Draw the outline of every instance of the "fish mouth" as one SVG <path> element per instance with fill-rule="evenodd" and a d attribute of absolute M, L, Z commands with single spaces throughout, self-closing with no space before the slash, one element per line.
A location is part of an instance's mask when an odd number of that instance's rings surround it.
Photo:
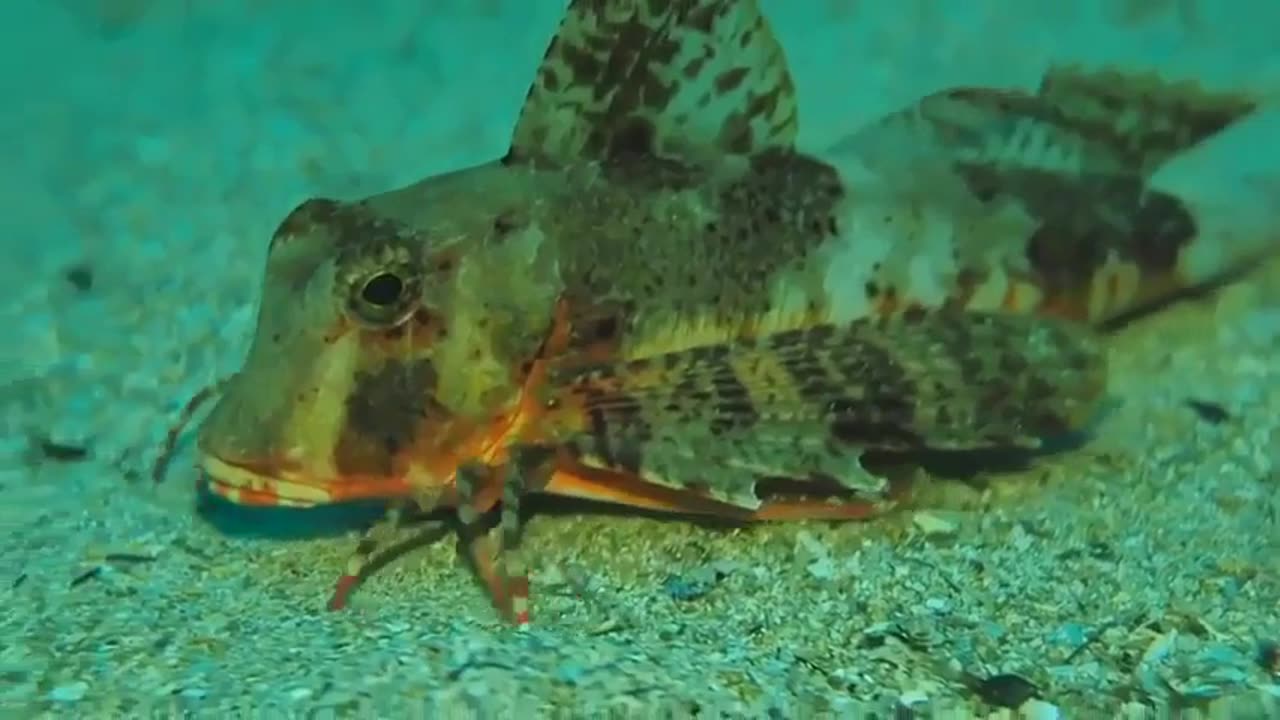
<path fill-rule="evenodd" d="M 260 507 L 283 507 L 306 508 L 352 501 L 371 499 L 388 499 L 408 494 L 408 483 L 402 479 L 378 478 L 339 481 L 308 476 L 294 470 L 277 468 L 255 463 L 237 461 L 206 454 L 201 457 L 200 466 L 208 489 L 214 494 L 238 505 Z"/>

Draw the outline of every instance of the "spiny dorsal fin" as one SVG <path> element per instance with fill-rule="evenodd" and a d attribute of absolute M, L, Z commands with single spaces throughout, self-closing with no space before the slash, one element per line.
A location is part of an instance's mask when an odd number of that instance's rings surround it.
<path fill-rule="evenodd" d="M 573 0 L 538 70 L 523 107 L 506 161 L 579 162 L 638 152 L 672 156 L 708 153 L 746 155 L 765 148 L 790 147 L 796 135 L 797 120 L 794 88 L 783 53 L 754 0 Z"/>

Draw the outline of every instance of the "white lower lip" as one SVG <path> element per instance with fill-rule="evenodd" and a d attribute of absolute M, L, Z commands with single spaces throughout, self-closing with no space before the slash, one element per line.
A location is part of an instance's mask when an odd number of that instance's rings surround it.
<path fill-rule="evenodd" d="M 276 498 L 275 505 L 298 507 L 307 507 L 330 502 L 331 498 L 328 493 L 317 487 L 284 479 L 264 477 L 248 470 L 222 461 L 215 457 L 206 456 L 201 459 L 201 467 L 209 477 L 211 482 L 217 485 L 221 494 L 235 501 L 241 490 L 245 491 L 268 494 Z"/>

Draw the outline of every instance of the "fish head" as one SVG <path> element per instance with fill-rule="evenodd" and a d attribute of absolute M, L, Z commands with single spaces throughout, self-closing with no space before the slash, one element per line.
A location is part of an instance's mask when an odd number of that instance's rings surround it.
<path fill-rule="evenodd" d="M 460 462 L 485 456 L 496 444 L 511 409 L 520 402 L 521 384 L 547 325 L 536 317 L 553 299 L 538 260 L 541 235 L 533 225 L 514 223 L 512 205 L 480 203 L 467 212 L 450 212 L 447 223 L 424 222 L 379 204 L 376 198 L 354 203 L 312 199 L 295 209 L 274 234 L 267 260 L 255 334 L 242 368 L 231 378 L 198 433 L 199 462 L 213 492 L 241 505 L 311 506 L 352 500 L 412 497 L 422 504 L 450 502 L 453 475 Z M 520 260 L 526 261 L 522 280 L 503 285 L 501 278 Z"/>

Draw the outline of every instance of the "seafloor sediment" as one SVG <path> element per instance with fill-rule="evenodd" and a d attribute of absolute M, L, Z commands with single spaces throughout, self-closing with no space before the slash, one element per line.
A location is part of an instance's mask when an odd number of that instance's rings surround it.
<path fill-rule="evenodd" d="M 943 718 L 1008 714 L 1015 705 L 1028 717 L 1133 717 L 1159 702 L 1260 718 L 1280 714 L 1280 681 L 1263 666 L 1280 633 L 1280 267 L 1271 264 L 1219 292 L 1138 321 L 1111 336 L 1112 400 L 1087 441 L 1019 468 L 924 483 L 917 505 L 875 522 L 720 527 L 540 503 L 524 540 L 533 565 L 535 627 L 519 634 L 500 624 L 447 537 L 399 558 L 369 579 L 342 614 L 322 606 L 366 512 L 249 512 L 197 500 L 188 441 L 165 483 L 153 486 L 147 472 L 168 424 L 192 390 L 235 367 L 247 341 L 266 238 L 283 213 L 306 196 L 362 194 L 497 154 L 560 9 L 443 2 L 439 16 L 424 15 L 419 3 L 379 0 L 354 19 L 336 19 L 296 2 L 211 8 L 158 6 L 89 17 L 56 4 L 37 7 L 5 46 L 42 75 L 7 70 L 16 101 L 1 112 L 7 261 L 0 274 L 13 315 L 0 363 L 5 430 L 0 441 L 0 596 L 0 708 L 6 717 L 137 716 L 147 709 L 224 716 L 233 709 L 267 718 L 327 709 L 329 716 L 533 712 L 574 717 L 594 713 L 803 717 L 909 704 Z M 1028 82 L 1050 58 L 1122 59 L 1222 81 L 1280 79 L 1280 63 L 1242 25 L 1229 46 L 1209 15 L 1124 17 L 991 2 L 966 4 L 978 17 L 963 21 L 924 9 L 907 18 L 832 2 L 789 17 L 767 4 L 794 59 L 811 142 L 948 81 Z M 851 90 L 850 67 L 868 78 Z"/>

